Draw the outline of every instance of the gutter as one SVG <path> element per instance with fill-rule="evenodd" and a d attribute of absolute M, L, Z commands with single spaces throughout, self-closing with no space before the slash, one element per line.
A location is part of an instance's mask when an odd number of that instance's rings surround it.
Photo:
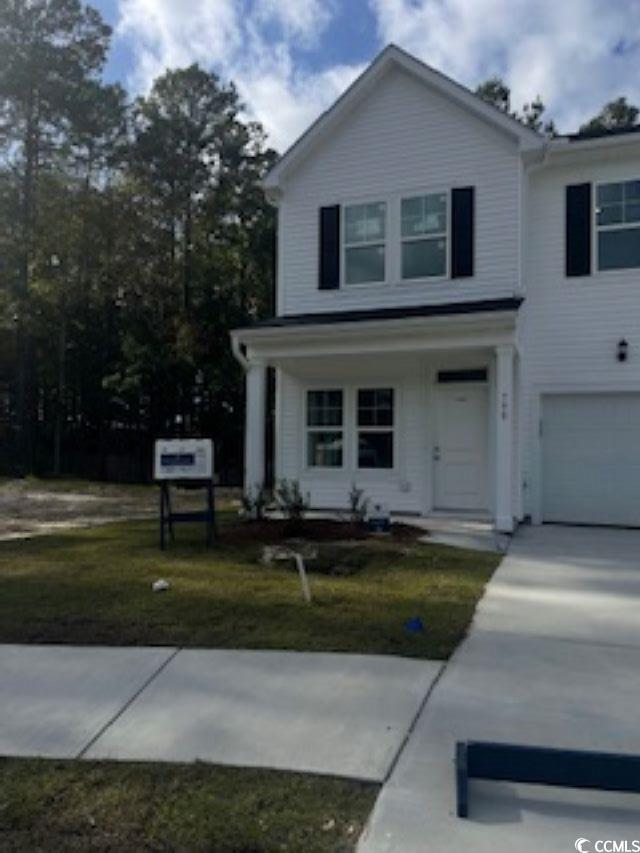
<path fill-rule="evenodd" d="M 246 349 L 234 332 L 231 332 L 231 343 L 232 353 L 245 372 L 247 372 L 249 368 L 249 362 L 245 355 Z"/>

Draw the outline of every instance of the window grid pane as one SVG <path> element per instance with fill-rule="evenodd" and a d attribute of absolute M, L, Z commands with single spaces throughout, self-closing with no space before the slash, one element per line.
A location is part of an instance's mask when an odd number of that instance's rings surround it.
<path fill-rule="evenodd" d="M 312 427 L 323 426 L 342 426 L 343 420 L 343 400 L 342 391 L 337 390 L 333 391 L 308 391 L 307 396 L 307 425 Z"/>
<path fill-rule="evenodd" d="M 365 204 L 352 205 L 345 207 L 345 243 L 349 245 L 375 242 L 384 240 L 386 235 L 386 202 L 377 202 Z"/>
<path fill-rule="evenodd" d="M 426 235 L 447 233 L 447 197 L 445 193 L 439 193 L 402 199 L 401 206 L 401 231 L 403 239 Z"/>
<path fill-rule="evenodd" d="M 342 467 L 343 461 L 343 435 L 342 431 L 314 431 L 308 432 L 307 451 L 307 463 L 309 467 Z"/>
<path fill-rule="evenodd" d="M 347 284 L 359 284 L 381 282 L 385 280 L 385 248 L 383 244 L 379 246 L 353 247 L 345 249 L 345 279 Z"/>
<path fill-rule="evenodd" d="M 393 468 L 393 431 L 380 431 L 374 432 L 364 431 L 360 431 L 358 435 L 358 468 L 367 468 L 388 469 Z"/>
<path fill-rule="evenodd" d="M 596 224 L 599 230 L 598 237 L 598 269 L 603 270 L 640 268 L 640 228 L 628 226 L 640 224 L 640 180 L 627 181 L 600 185 L 597 190 Z"/>
<path fill-rule="evenodd" d="M 402 279 L 424 278 L 446 275 L 446 240 L 442 238 L 437 239 L 419 240 L 404 242 L 402 246 Z"/>
<path fill-rule="evenodd" d="M 394 394 L 393 389 L 359 389 L 358 394 L 358 426 L 393 426 L 394 414 Z"/>

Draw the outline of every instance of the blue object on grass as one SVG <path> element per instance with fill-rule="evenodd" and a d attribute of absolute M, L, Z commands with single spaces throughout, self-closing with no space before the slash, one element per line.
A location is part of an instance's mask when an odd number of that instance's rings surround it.
<path fill-rule="evenodd" d="M 405 622 L 405 630 L 409 633 L 420 633 L 424 631 L 424 626 L 422 621 L 420 617 L 413 617 Z"/>

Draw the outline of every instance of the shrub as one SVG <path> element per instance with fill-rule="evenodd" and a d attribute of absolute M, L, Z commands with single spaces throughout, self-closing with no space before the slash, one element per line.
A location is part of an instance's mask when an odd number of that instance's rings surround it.
<path fill-rule="evenodd" d="M 264 519 L 265 509 L 268 503 L 269 495 L 264 486 L 257 486 L 253 489 L 249 488 L 242 496 L 242 505 L 245 515 L 250 519 L 260 521 Z"/>
<path fill-rule="evenodd" d="M 349 504 L 350 518 L 352 523 L 358 525 L 364 522 L 368 508 L 369 503 L 369 499 L 364 497 L 364 490 L 360 488 L 353 481 L 349 495 Z"/>
<path fill-rule="evenodd" d="M 303 495 L 298 480 L 292 480 L 282 479 L 276 484 L 275 491 L 275 496 L 278 506 L 287 520 L 296 525 L 300 524 L 309 507 L 310 497 Z"/>

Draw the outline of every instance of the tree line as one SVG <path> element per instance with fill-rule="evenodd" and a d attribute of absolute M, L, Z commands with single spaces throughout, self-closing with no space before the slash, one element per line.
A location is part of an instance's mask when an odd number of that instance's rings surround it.
<path fill-rule="evenodd" d="M 152 438 L 179 432 L 213 436 L 227 479 L 239 479 L 242 459 L 243 387 L 241 372 L 230 352 L 228 330 L 273 312 L 275 220 L 261 188 L 261 180 L 276 158 L 260 125 L 249 119 L 233 84 L 196 65 L 164 72 L 145 95 L 131 99 L 120 85 L 103 82 L 112 33 L 97 11 L 78 0 L 0 0 L 0 473 L 60 473 L 139 480 L 147 474 Z M 509 89 L 498 77 L 478 86 L 477 94 L 535 129 L 553 135 L 540 97 L 513 114 Z M 638 110 L 622 98 L 610 104 L 591 123 L 590 130 L 638 124 Z"/>
<path fill-rule="evenodd" d="M 259 182 L 276 157 L 259 125 L 247 119 L 235 87 L 196 65 L 160 75 L 147 95 L 131 100 L 119 85 L 107 85 L 102 77 L 112 32 L 96 10 L 76 0 L 0 0 L 0 324 L 1 437 L 4 467 L 22 472 L 90 473 L 96 476 L 142 476 L 147 467 L 151 438 L 180 431 L 210 435 L 232 465 L 240 465 L 243 409 L 241 373 L 229 350 L 228 330 L 271 312 L 274 262 L 274 217 Z"/>

